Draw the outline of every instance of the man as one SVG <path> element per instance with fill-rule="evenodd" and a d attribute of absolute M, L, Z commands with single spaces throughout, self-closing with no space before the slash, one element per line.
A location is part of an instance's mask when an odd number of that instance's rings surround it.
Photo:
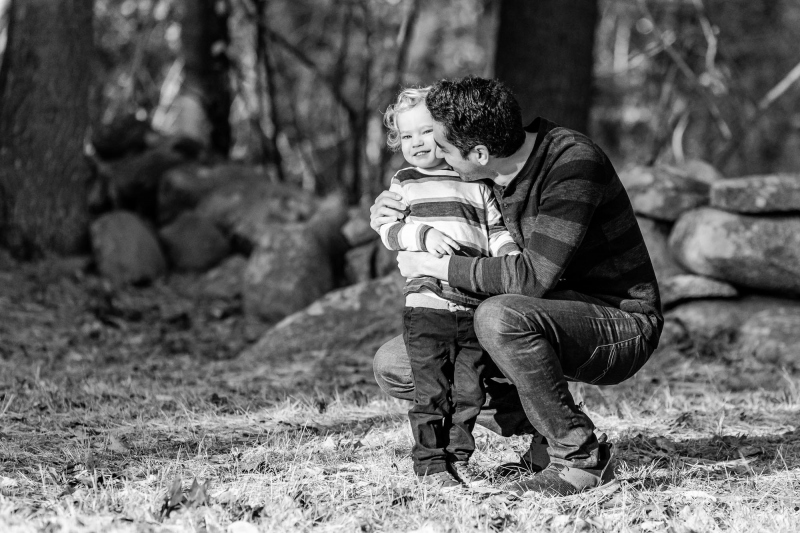
<path fill-rule="evenodd" d="M 405 277 L 433 276 L 462 289 L 491 296 L 478 306 L 474 317 L 477 336 L 499 371 L 514 387 L 491 379 L 487 381 L 487 403 L 478 422 L 502 435 L 533 433 L 531 448 L 518 465 L 522 474 L 508 483 L 506 488 L 517 493 L 533 492 L 562 496 L 611 485 L 614 480 L 611 445 L 595 435 L 593 422 L 576 405 L 568 389 L 567 380 L 606 385 L 620 383 L 641 368 L 657 345 L 663 324 L 655 274 L 629 200 L 614 169 L 603 151 L 585 136 L 539 118 L 523 129 L 520 107 L 508 89 L 497 81 L 471 77 L 436 82 L 425 100 L 433 120 L 437 153 L 467 181 L 484 180 L 491 182 L 508 230 L 523 253 L 515 256 L 479 258 L 450 255 L 441 257 L 421 252 L 399 252 L 399 269 Z M 398 398 L 413 398 L 413 383 L 401 339 L 394 339 L 379 350 L 374 363 L 376 379 L 384 391 Z M 387 190 L 378 197 L 370 211 L 373 230 L 402 217 L 404 206 Z"/>

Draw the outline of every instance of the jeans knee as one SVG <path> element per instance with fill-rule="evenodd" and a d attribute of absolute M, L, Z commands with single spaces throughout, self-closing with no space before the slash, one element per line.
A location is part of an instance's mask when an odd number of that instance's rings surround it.
<path fill-rule="evenodd" d="M 543 311 L 537 303 L 541 300 L 521 295 L 498 295 L 490 298 L 481 303 L 475 313 L 475 331 L 481 345 L 492 355 L 510 340 L 522 334 L 527 335 L 542 333 L 545 329 L 543 325 L 547 318 L 543 315 Z"/>
<path fill-rule="evenodd" d="M 402 363 L 408 361 L 402 337 L 395 337 L 379 348 L 373 360 L 373 373 L 378 386 L 387 394 L 393 397 L 403 399 L 413 399 L 414 389 L 413 379 L 409 366 Z"/>

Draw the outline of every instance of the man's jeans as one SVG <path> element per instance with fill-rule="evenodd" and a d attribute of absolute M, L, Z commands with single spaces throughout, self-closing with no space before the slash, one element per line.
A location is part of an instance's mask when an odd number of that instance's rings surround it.
<path fill-rule="evenodd" d="M 485 363 L 488 359 L 475 334 L 472 311 L 453 311 L 420 307 L 406 307 L 403 312 L 405 344 L 415 387 L 414 405 L 409 411 L 409 419 L 415 443 L 412 452 L 415 473 L 419 475 L 433 474 L 446 470 L 448 462 L 468 460 L 474 451 L 475 445 L 472 430 L 485 399 L 481 377 Z"/>
<path fill-rule="evenodd" d="M 551 293 L 544 299 L 515 295 L 494 296 L 483 302 L 475 312 L 475 329 L 479 340 L 490 356 L 485 373 L 486 401 L 476 422 L 501 435 L 541 433 L 548 440 L 551 459 L 574 467 L 587 468 L 597 466 L 597 442 L 592 421 L 575 404 L 567 384 L 569 380 L 601 385 L 619 384 L 640 369 L 657 345 L 660 332 L 655 318 L 639 313 L 627 313 L 588 296 L 571 291 Z M 402 338 L 396 337 L 380 348 L 374 359 L 375 377 L 380 387 L 390 396 L 410 400 L 414 399 L 414 382 Z"/>

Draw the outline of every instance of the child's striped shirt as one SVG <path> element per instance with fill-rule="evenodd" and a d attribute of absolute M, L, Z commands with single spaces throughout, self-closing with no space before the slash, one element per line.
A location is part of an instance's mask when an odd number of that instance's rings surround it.
<path fill-rule="evenodd" d="M 425 242 L 426 235 L 432 227 L 455 240 L 461 246 L 456 255 L 471 257 L 499 256 L 521 251 L 502 223 L 502 216 L 493 194 L 487 185 L 481 182 L 465 182 L 451 169 L 431 170 L 410 167 L 398 171 L 393 178 L 389 190 L 400 195 L 409 208 L 409 213 L 404 220 L 383 225 L 380 229 L 381 238 L 385 246 L 391 250 L 426 251 Z M 403 293 L 429 292 L 458 304 L 475 306 L 484 298 L 476 294 L 452 287 L 448 283 L 433 278 L 409 278 Z"/>

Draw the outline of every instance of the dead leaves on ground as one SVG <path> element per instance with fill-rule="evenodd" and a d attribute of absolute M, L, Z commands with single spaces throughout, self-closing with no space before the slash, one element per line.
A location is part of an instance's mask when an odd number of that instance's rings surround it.
<path fill-rule="evenodd" d="M 171 513 L 179 509 L 197 507 L 203 505 L 207 506 L 211 503 L 208 494 L 208 480 L 202 483 L 197 482 L 199 481 L 195 477 L 188 492 L 184 493 L 182 479 L 176 478 L 168 490 L 164 497 L 162 505 L 158 513 L 159 521 L 169 517 Z"/>

